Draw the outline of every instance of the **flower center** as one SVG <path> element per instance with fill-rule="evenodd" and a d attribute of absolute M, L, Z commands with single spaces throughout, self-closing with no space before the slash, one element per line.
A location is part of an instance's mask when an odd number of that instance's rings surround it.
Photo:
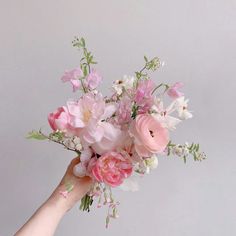
<path fill-rule="evenodd" d="M 91 116 L 91 111 L 87 110 L 86 109 L 83 113 L 83 120 L 86 124 L 88 122 Z"/>
<path fill-rule="evenodd" d="M 150 135 L 153 137 L 154 137 L 154 134 L 152 130 L 149 130 Z"/>

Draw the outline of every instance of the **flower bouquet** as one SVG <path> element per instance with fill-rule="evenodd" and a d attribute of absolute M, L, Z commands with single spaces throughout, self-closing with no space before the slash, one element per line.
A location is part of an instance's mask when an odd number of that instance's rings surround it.
<path fill-rule="evenodd" d="M 73 174 L 79 177 L 90 176 L 94 181 L 93 187 L 81 201 L 80 210 L 89 211 L 93 201 L 97 199 L 97 207 L 108 205 L 108 214 L 106 218 L 106 226 L 108 225 L 110 218 L 118 218 L 117 209 L 119 202 L 114 200 L 112 189 L 119 186 L 121 189 L 134 191 L 138 190 L 137 176 L 143 176 L 158 166 L 158 157 L 172 155 L 182 158 L 185 162 L 191 155 L 195 161 L 201 161 L 205 159 L 205 154 L 199 151 L 199 144 L 176 144 L 171 141 L 171 131 L 174 131 L 179 123 L 192 117 L 192 113 L 188 109 L 188 102 L 185 98 L 183 93 L 179 91 L 184 85 L 180 82 L 170 85 L 163 83 L 158 84 L 150 78 L 149 73 L 154 71 L 163 66 L 162 62 L 156 57 L 150 60 L 144 55 L 144 67 L 132 76 L 125 76 L 121 79 L 113 81 L 111 96 L 103 96 L 98 87 L 102 80 L 101 76 L 94 67 L 96 63 L 92 54 L 87 48 L 84 38 L 75 38 L 72 42 L 73 46 L 83 52 L 79 67 L 65 72 L 61 79 L 63 83 L 71 83 L 74 93 L 78 91 L 82 93 L 78 99 L 69 99 L 64 106 L 60 107 L 48 115 L 48 121 L 52 131 L 47 135 L 42 130 L 29 132 L 28 138 L 40 140 L 49 140 L 62 145 L 67 149 L 76 153 L 81 161 L 74 167 Z M 73 189 L 73 185 L 65 183 L 66 190 L 60 193 L 66 198 Z M 170 100 L 170 105 L 164 106 L 165 97 Z"/>

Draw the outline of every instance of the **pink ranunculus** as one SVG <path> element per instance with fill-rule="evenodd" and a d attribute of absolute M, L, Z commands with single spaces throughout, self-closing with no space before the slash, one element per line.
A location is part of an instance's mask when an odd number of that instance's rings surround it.
<path fill-rule="evenodd" d="M 74 92 L 79 89 L 81 84 L 80 83 L 79 79 L 82 77 L 83 77 L 83 72 L 80 67 L 78 67 L 70 71 L 66 71 L 64 75 L 62 76 L 61 80 L 64 82 L 69 82 L 71 83 L 73 88 L 73 92 Z"/>
<path fill-rule="evenodd" d="M 181 92 L 177 90 L 183 87 L 183 83 L 179 82 L 176 82 L 175 84 L 170 87 L 167 91 L 167 93 L 170 97 L 174 99 L 184 96 L 185 95 Z"/>
<path fill-rule="evenodd" d="M 129 177 L 131 175 L 132 171 L 132 164 L 130 160 L 126 157 L 117 152 L 111 151 L 106 153 L 99 158 L 98 159 L 95 166 L 93 167 L 92 172 L 93 175 L 95 179 L 99 182 L 103 182 L 108 185 L 112 187 L 114 187 L 118 186 L 123 183 L 124 179 Z"/>
<path fill-rule="evenodd" d="M 54 131 L 59 130 L 63 131 L 67 131 L 69 127 L 70 117 L 70 115 L 67 108 L 64 105 L 63 107 L 59 107 L 55 112 L 49 114 L 48 117 L 48 121 L 51 127 Z"/>
<path fill-rule="evenodd" d="M 144 157 L 149 157 L 154 153 L 159 153 L 163 152 L 167 145 L 169 141 L 168 133 L 167 129 L 163 128 L 159 121 L 156 120 L 152 115 L 148 114 L 141 114 L 143 115 L 138 115 L 134 121 L 132 123 L 129 131 L 130 135 L 134 138 L 134 141 L 135 149 L 139 156 Z"/>
<path fill-rule="evenodd" d="M 139 111 L 139 115 L 141 112 L 141 114 L 146 112 L 150 109 L 154 102 L 154 97 L 152 93 L 155 87 L 155 85 L 153 81 L 151 80 L 143 80 L 139 82 L 135 95 L 134 100 L 140 108 Z"/>
<path fill-rule="evenodd" d="M 102 79 L 102 78 L 97 72 L 95 69 L 92 69 L 88 76 L 86 78 L 85 82 L 85 86 L 92 90 L 97 88 L 99 85 Z"/>

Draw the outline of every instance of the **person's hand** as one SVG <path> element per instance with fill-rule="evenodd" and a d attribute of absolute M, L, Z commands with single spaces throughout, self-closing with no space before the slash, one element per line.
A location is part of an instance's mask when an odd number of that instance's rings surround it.
<path fill-rule="evenodd" d="M 52 236 L 54 233 L 58 224 L 65 213 L 75 205 L 90 189 L 93 183 L 92 179 L 88 177 L 80 178 L 76 177 L 73 173 L 73 167 L 79 163 L 79 158 L 74 158 L 68 167 L 66 172 L 60 183 L 49 198 L 35 213 L 26 223 L 14 236 Z M 68 190 L 68 184 L 70 189 Z"/>
<path fill-rule="evenodd" d="M 92 185 L 92 179 L 89 177 L 85 177 L 81 178 L 77 177 L 73 174 L 73 167 L 80 162 L 78 157 L 73 159 L 67 169 L 65 174 L 60 183 L 51 196 L 48 200 L 49 203 L 59 203 L 59 206 L 61 206 L 62 210 L 67 211 L 73 207 L 90 189 Z M 68 187 L 70 188 L 69 193 L 68 191 Z"/>

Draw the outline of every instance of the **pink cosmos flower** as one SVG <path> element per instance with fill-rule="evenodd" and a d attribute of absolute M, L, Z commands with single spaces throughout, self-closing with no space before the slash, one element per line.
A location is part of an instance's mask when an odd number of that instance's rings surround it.
<path fill-rule="evenodd" d="M 150 109 L 154 102 L 154 98 L 152 94 L 153 90 L 154 90 L 155 86 L 154 82 L 151 80 L 143 80 L 139 82 L 135 95 L 134 100 L 136 102 L 139 107 L 140 105 L 139 113 L 144 113 L 148 111 Z"/>
<path fill-rule="evenodd" d="M 97 88 L 102 80 L 102 78 L 97 72 L 95 69 L 92 69 L 92 70 L 86 78 L 85 82 L 85 86 L 92 90 Z"/>
<path fill-rule="evenodd" d="M 122 155 L 120 153 L 111 151 L 106 153 L 99 158 L 98 159 L 95 166 L 93 167 L 92 172 L 93 175 L 96 180 L 100 182 L 103 182 L 108 185 L 112 187 L 114 187 L 118 186 L 123 183 L 124 179 L 129 177 L 131 175 L 132 171 L 132 164 L 130 160 Z"/>
<path fill-rule="evenodd" d="M 138 115 L 131 125 L 130 130 L 130 134 L 134 139 L 134 141 L 135 149 L 139 156 L 144 157 L 149 157 L 153 154 L 155 153 L 159 153 L 163 152 L 167 145 L 169 141 L 168 133 L 167 129 L 163 128 L 162 126 L 152 115 L 148 114 L 144 114 L 142 115 Z"/>
<path fill-rule="evenodd" d="M 183 83 L 179 82 L 176 82 L 175 84 L 170 87 L 167 91 L 167 93 L 170 97 L 174 99 L 178 98 L 182 96 L 183 96 L 185 95 L 181 92 L 177 90 L 183 87 Z"/>
<path fill-rule="evenodd" d="M 79 89 L 81 84 L 80 83 L 79 79 L 82 77 L 83 77 L 83 71 L 79 68 L 81 67 L 77 67 L 77 68 L 70 71 L 66 71 L 64 75 L 62 76 L 61 80 L 64 82 L 70 82 L 72 84 L 73 88 L 73 92 L 74 92 Z"/>
<path fill-rule="evenodd" d="M 66 131 L 71 128 L 69 126 L 70 119 L 70 115 L 68 111 L 67 107 L 63 106 L 64 107 L 60 107 L 54 112 L 49 114 L 48 117 L 48 121 L 51 127 L 54 131 L 58 130 L 65 131 Z"/>

